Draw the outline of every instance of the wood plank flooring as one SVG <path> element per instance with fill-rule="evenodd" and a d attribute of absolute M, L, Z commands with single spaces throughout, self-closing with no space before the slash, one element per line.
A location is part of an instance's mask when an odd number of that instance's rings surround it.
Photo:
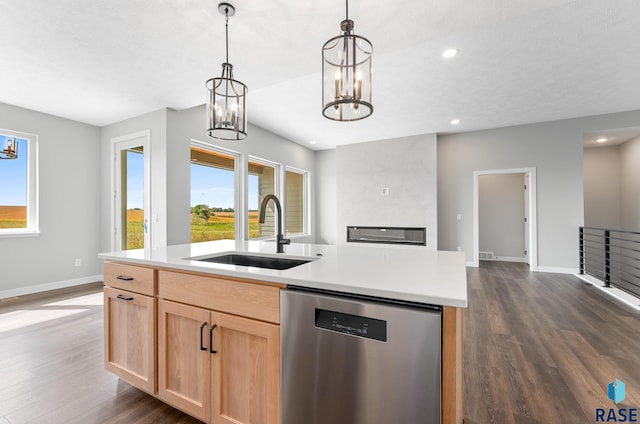
<path fill-rule="evenodd" d="M 469 307 L 465 312 L 465 424 L 507 423 L 595 423 L 595 409 L 616 407 L 607 397 L 607 384 L 617 378 L 626 384 L 626 398 L 617 407 L 640 408 L 640 313 L 634 309 L 611 299 L 592 286 L 573 276 L 544 273 L 531 273 L 525 264 L 482 261 L 479 269 L 468 268 L 469 294 Z"/>
<path fill-rule="evenodd" d="M 626 398 L 618 407 L 640 407 L 640 313 L 610 299 L 596 289 L 573 276 L 530 272 L 524 264 L 481 262 L 481 268 L 468 270 L 469 284 L 469 307 L 465 312 L 465 424 L 512 423 L 516 424 L 551 423 L 587 423 L 595 421 L 595 408 L 615 407 L 606 394 L 606 385 L 616 377 L 626 384 Z M 119 380 L 103 369 L 102 286 L 93 286 L 0 302 L 0 424 L 45 423 L 52 424 L 85 423 L 200 423 L 194 419 Z"/>
<path fill-rule="evenodd" d="M 102 283 L 77 289 L 52 292 L 46 295 L 27 296 L 25 300 L 0 301 L 0 424 L 72 424 L 111 423 L 142 424 L 197 423 L 201 422 L 128 385 L 103 369 L 103 310 Z"/>

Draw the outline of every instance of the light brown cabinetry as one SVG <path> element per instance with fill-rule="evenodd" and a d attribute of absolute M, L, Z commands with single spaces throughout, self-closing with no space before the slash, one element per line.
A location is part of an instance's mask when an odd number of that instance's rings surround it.
<path fill-rule="evenodd" d="M 464 420 L 464 360 L 463 356 L 464 350 L 463 317 L 463 309 L 452 307 L 443 307 L 442 356 L 442 385 L 441 394 L 442 424 L 462 424 Z"/>
<path fill-rule="evenodd" d="M 159 348 L 158 353 L 159 377 L 158 398 L 206 422 L 235 424 L 242 423 L 280 423 L 280 383 L 279 326 L 272 324 L 160 299 L 158 307 L 159 317 Z"/>
<path fill-rule="evenodd" d="M 201 420 L 208 422 L 210 417 L 211 391 L 211 370 L 210 366 L 211 356 L 205 337 L 209 329 L 210 311 L 200 308 L 160 299 L 158 303 L 158 397 L 168 403 Z"/>
<path fill-rule="evenodd" d="M 214 339 L 213 346 L 217 353 L 212 355 L 212 415 L 211 422 L 218 424 L 235 424 L 239 423 L 254 424 L 280 424 L 280 329 L 278 325 L 263 322 L 222 313 L 212 312 L 211 322 L 217 326 L 213 331 Z"/>
<path fill-rule="evenodd" d="M 119 264 L 105 263 L 105 284 L 112 287 L 104 287 L 104 330 L 105 334 L 104 353 L 105 368 L 118 376 L 123 380 L 151 394 L 156 393 L 156 300 L 153 296 L 155 289 L 155 273 L 154 269 L 131 267 L 124 268 Z M 130 268 L 135 268 L 135 273 L 126 272 Z M 134 290 L 124 290 L 118 287 L 126 287 Z M 140 294 L 141 291 L 151 295 Z"/>
<path fill-rule="evenodd" d="M 104 268 L 105 296 L 105 368 L 131 384 L 206 422 L 237 424 L 280 424 L 280 357 L 279 290 L 284 285 L 157 269 L 141 266 L 110 262 L 106 262 Z"/>
<path fill-rule="evenodd" d="M 213 423 L 280 424 L 280 361 L 279 286 L 160 270 L 158 286 L 158 335 L 159 339 L 158 362 L 158 396 L 163 400 L 202 420 Z"/>

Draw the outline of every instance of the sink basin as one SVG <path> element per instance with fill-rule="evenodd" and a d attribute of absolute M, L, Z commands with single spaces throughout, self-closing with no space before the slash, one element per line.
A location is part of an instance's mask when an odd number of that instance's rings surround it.
<path fill-rule="evenodd" d="M 201 261 L 225 264 L 264 268 L 280 270 L 286 270 L 312 261 L 311 260 L 297 259 L 280 257 L 237 254 L 226 254 L 207 257 L 195 258 L 190 259 Z"/>

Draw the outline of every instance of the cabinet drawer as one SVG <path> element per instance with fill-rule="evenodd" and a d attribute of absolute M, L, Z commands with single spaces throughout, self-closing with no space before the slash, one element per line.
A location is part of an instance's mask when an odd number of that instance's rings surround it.
<path fill-rule="evenodd" d="M 119 263 L 105 262 L 104 267 L 104 281 L 105 285 L 151 296 L 155 295 L 155 269 Z"/>
<path fill-rule="evenodd" d="M 105 369 L 117 375 L 125 381 L 149 393 L 154 394 L 156 390 L 156 298 L 132 292 L 104 287 L 104 359 Z"/>
<path fill-rule="evenodd" d="M 279 323 L 279 297 L 280 286 L 225 279 L 220 277 L 195 275 L 169 271 L 159 270 L 158 279 L 158 295 L 162 298 L 214 310 L 275 323 Z"/>

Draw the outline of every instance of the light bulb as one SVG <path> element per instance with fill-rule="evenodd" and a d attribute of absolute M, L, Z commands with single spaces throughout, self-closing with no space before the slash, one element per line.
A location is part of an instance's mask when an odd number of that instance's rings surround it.
<path fill-rule="evenodd" d="M 340 70 L 337 70 L 334 76 L 335 77 L 334 86 L 334 99 L 337 100 L 341 98 L 342 90 L 342 76 Z"/>
<path fill-rule="evenodd" d="M 362 96 L 362 74 L 360 69 L 359 67 L 356 71 L 356 81 L 354 84 L 354 98 L 357 100 L 361 100 Z M 356 108 L 357 110 L 357 106 L 356 104 Z"/>

